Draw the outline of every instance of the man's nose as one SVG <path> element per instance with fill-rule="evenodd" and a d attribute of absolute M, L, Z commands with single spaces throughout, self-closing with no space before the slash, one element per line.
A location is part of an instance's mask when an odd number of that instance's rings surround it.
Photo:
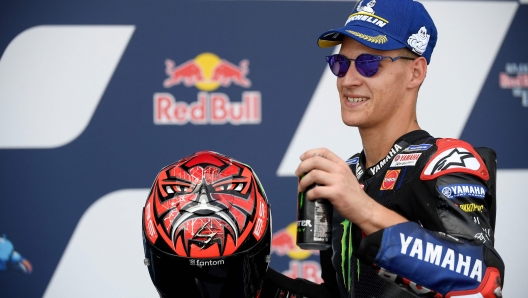
<path fill-rule="evenodd" d="M 355 86 L 360 85 L 362 81 L 361 80 L 363 77 L 358 71 L 355 66 L 354 61 L 351 61 L 351 64 L 344 77 L 341 78 L 342 82 L 343 85 L 348 86 Z"/>

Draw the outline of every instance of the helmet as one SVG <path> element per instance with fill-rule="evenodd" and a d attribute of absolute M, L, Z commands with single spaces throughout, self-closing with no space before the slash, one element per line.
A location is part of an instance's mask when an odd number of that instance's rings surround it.
<path fill-rule="evenodd" d="M 271 212 L 264 190 L 256 175 L 250 167 L 222 154 L 210 151 L 200 151 L 161 169 L 154 182 L 143 210 L 142 219 L 145 260 L 151 279 L 161 297 L 186 297 L 228 297 L 232 298 L 258 297 L 270 259 L 271 235 Z"/>

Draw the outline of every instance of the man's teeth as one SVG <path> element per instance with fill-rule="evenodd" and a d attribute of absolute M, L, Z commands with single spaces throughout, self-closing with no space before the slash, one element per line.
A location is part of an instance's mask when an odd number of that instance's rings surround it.
<path fill-rule="evenodd" d="M 366 101 L 369 98 L 351 98 L 349 97 L 347 98 L 349 102 L 357 103 L 358 102 Z"/>

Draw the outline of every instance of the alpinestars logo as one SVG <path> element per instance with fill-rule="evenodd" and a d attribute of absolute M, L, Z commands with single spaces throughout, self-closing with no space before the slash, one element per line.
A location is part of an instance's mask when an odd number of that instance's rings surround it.
<path fill-rule="evenodd" d="M 454 168 L 466 168 L 472 170 L 477 170 L 481 167 L 479 161 L 475 158 L 473 154 L 467 150 L 463 148 L 452 148 L 454 149 L 447 150 L 438 155 L 428 166 L 424 171 L 424 175 L 433 175 L 438 173 L 444 171 Z"/>
<path fill-rule="evenodd" d="M 439 139 L 436 141 L 437 151 L 431 158 L 423 170 L 420 176 L 420 179 L 425 180 L 431 180 L 443 175 L 454 173 L 465 173 L 474 175 L 486 181 L 489 180 L 489 174 L 485 164 L 481 157 L 469 144 L 461 140 L 455 139 L 448 138 L 444 139 Z"/>

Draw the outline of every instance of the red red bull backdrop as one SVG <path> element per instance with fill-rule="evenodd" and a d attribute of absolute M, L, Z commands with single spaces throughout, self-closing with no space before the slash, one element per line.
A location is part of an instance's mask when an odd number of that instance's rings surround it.
<path fill-rule="evenodd" d="M 1 1 L 0 10 L 0 297 L 153 297 L 157 295 L 142 260 L 141 212 L 156 174 L 163 167 L 197 151 L 214 150 L 248 164 L 256 171 L 270 201 L 273 221 L 271 266 L 287 275 L 321 282 L 318 252 L 301 250 L 295 245 L 297 182 L 294 172 L 301 154 L 312 147 L 327 147 L 345 159 L 362 149 L 357 130 L 342 125 L 334 77 L 327 68 L 324 57 L 337 49 L 320 49 L 315 42 L 321 32 L 344 24 L 355 3 L 347 1 L 134 1 L 99 0 L 76 2 L 62 0 Z M 498 153 L 498 203 L 496 245 L 507 266 L 504 293 L 509 297 L 521 297 L 527 260 L 528 230 L 525 220 L 528 172 L 528 35 L 528 1 L 424 1 L 439 30 L 439 39 L 418 99 L 418 118 L 422 127 L 436 136 L 461 138 L 477 146 L 493 147 Z"/>

